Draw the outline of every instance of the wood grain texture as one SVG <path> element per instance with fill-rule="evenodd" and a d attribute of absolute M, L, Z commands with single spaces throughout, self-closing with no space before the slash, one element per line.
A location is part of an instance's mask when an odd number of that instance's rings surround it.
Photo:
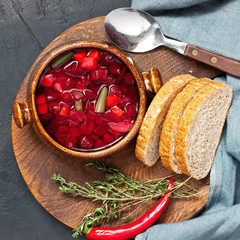
<path fill-rule="evenodd" d="M 25 126 L 24 129 L 18 129 L 12 120 L 12 138 L 14 151 L 19 168 L 26 183 L 32 193 L 37 200 L 46 210 L 63 223 L 73 228 L 77 227 L 82 221 L 82 217 L 96 207 L 97 204 L 81 198 L 73 198 L 63 194 L 58 190 L 58 186 L 51 178 L 52 174 L 56 172 L 62 175 L 68 181 L 74 181 L 80 183 L 103 177 L 97 171 L 85 166 L 86 161 L 73 159 L 59 154 L 55 152 L 43 142 L 35 133 L 32 126 Z M 204 65 L 198 64 L 194 61 L 184 57 L 164 47 L 151 52 L 143 54 L 126 54 L 131 56 L 135 63 L 136 67 L 140 72 L 149 70 L 153 67 L 158 69 L 164 82 L 168 81 L 171 77 L 179 74 L 190 73 L 198 77 L 215 77 L 220 73 Z M 26 94 L 28 86 L 35 68 L 39 60 L 57 46 L 74 41 L 86 40 L 99 41 L 108 41 L 104 34 L 103 25 L 104 17 L 99 17 L 76 25 L 66 31 L 58 37 L 41 53 L 32 66 L 23 82 L 16 99 L 17 101 L 22 102 L 26 100 Z M 206 204 L 209 186 L 209 176 L 200 181 L 191 180 L 192 185 L 200 188 L 200 194 L 196 197 L 181 199 L 173 199 L 163 214 L 157 222 L 161 223 L 183 221 L 192 217 L 202 209 Z M 152 179 L 170 175 L 172 173 L 164 168 L 159 161 L 151 168 L 147 167 L 135 158 L 134 152 L 135 144 L 135 139 L 125 150 L 110 157 L 103 159 L 104 163 L 112 165 L 119 168 L 125 174 L 135 178 L 148 179 Z M 149 208 L 155 203 L 153 201 L 150 205 L 142 207 L 138 214 L 133 214 L 130 220 L 135 219 Z M 115 226 L 123 223 L 119 221 L 105 225 Z"/>

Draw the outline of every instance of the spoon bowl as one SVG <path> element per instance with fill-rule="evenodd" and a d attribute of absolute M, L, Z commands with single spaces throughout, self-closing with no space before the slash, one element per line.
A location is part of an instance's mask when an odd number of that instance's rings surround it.
<path fill-rule="evenodd" d="M 183 53 L 187 44 L 176 41 L 165 37 L 158 22 L 149 14 L 143 11 L 131 8 L 121 8 L 113 11 L 108 14 L 105 19 L 104 25 L 106 33 L 111 41 L 117 46 L 122 49 L 126 51 L 132 52 L 139 53 L 147 52 L 156 48 L 162 45 L 170 47 L 178 52 Z"/>

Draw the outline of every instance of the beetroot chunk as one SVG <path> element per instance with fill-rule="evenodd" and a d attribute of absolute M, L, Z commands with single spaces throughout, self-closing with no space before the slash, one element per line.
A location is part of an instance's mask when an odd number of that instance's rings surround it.
<path fill-rule="evenodd" d="M 109 128 L 113 131 L 121 133 L 126 133 L 130 131 L 134 124 L 134 121 L 129 119 L 124 119 L 122 122 L 118 123 L 108 123 Z"/>
<path fill-rule="evenodd" d="M 42 103 L 44 104 L 37 105 L 37 110 L 39 115 L 40 113 L 40 115 L 48 113 L 48 107 L 46 103 Z"/>
<path fill-rule="evenodd" d="M 49 75 L 46 75 L 42 77 L 40 85 L 43 86 L 47 87 L 51 87 L 53 83 L 54 78 L 52 74 L 47 74 Z"/>
<path fill-rule="evenodd" d="M 93 147 L 97 149 L 98 148 L 100 148 L 104 146 L 105 145 L 103 141 L 104 140 L 99 139 L 101 140 L 99 140 L 93 144 Z"/>
<path fill-rule="evenodd" d="M 86 119 L 80 127 L 81 132 L 83 135 L 87 135 L 87 136 L 91 134 L 92 131 L 94 130 L 95 126 L 94 122 L 90 120 Z"/>
<path fill-rule="evenodd" d="M 86 120 L 86 114 L 81 110 L 77 110 L 79 111 L 72 110 L 70 113 L 70 115 L 74 121 L 78 123 L 84 120 L 85 118 Z"/>
<path fill-rule="evenodd" d="M 115 61 L 113 62 L 111 62 L 110 65 L 110 74 L 115 75 L 119 75 L 121 72 L 121 68 L 120 64 Z"/>
<path fill-rule="evenodd" d="M 133 76 L 132 73 L 128 72 L 130 73 L 125 74 L 123 77 L 124 80 L 126 84 L 133 84 L 135 81 Z"/>
<path fill-rule="evenodd" d="M 106 132 L 103 137 L 103 139 L 105 143 L 110 143 L 114 141 L 115 139 L 113 135 L 111 133 L 107 132 Z"/>
<path fill-rule="evenodd" d="M 89 137 L 87 136 L 85 136 L 81 138 L 80 139 L 79 143 L 82 148 L 86 149 L 90 149 L 91 148 L 93 144 L 93 140 Z"/>
<path fill-rule="evenodd" d="M 131 118 L 135 117 L 135 116 L 137 112 L 137 111 L 136 107 L 132 104 L 128 104 L 128 106 L 127 104 L 125 108 L 126 110 L 126 118 Z"/>
<path fill-rule="evenodd" d="M 46 102 L 46 99 L 44 94 L 43 94 L 36 96 L 36 103 L 37 105 L 42 104 Z"/>
<path fill-rule="evenodd" d="M 93 57 L 86 57 L 83 59 L 82 66 L 82 67 L 88 70 L 96 69 L 97 67 L 97 59 Z"/>
<path fill-rule="evenodd" d="M 47 102 L 48 102 L 52 101 L 57 100 L 58 96 L 57 90 L 56 92 L 53 88 L 47 88 L 45 92 L 45 97 Z"/>
<path fill-rule="evenodd" d="M 100 124 L 102 125 L 99 125 L 95 128 L 93 132 L 99 136 L 101 137 L 107 132 L 108 128 L 105 124 Z"/>

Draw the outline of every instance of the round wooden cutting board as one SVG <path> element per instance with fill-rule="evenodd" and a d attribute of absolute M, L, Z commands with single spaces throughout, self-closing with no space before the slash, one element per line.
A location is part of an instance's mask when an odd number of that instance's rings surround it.
<path fill-rule="evenodd" d="M 35 133 L 31 125 L 26 126 L 22 129 L 18 128 L 12 120 L 12 139 L 14 151 L 19 168 L 28 187 L 38 202 L 51 214 L 59 220 L 70 227 L 75 228 L 82 223 L 82 217 L 97 207 L 98 203 L 78 197 L 71 197 L 60 192 L 58 188 L 58 184 L 51 179 L 52 173 L 59 173 L 68 181 L 73 181 L 82 184 L 86 181 L 91 181 L 102 177 L 97 170 L 85 166 L 86 161 L 82 159 L 73 159 L 59 154 L 46 145 Z M 218 76 L 219 72 L 180 55 L 166 48 L 162 47 L 156 50 L 142 54 L 126 54 L 132 57 L 136 67 L 140 72 L 147 71 L 153 67 L 157 68 L 160 72 L 163 82 L 165 82 L 175 75 L 186 73 L 190 73 L 198 77 L 213 77 Z M 23 82 L 15 101 L 24 102 L 26 98 L 27 87 L 38 63 L 42 56 L 49 53 L 55 47 L 69 42 L 85 40 L 94 41 L 108 41 L 105 35 L 103 25 L 104 17 L 99 17 L 76 25 L 66 31 L 62 34 L 46 47 L 32 66 Z M 144 180 L 158 178 L 173 174 L 162 166 L 160 160 L 152 167 L 147 167 L 135 158 L 134 152 L 135 144 L 135 140 L 122 151 L 112 156 L 100 160 L 105 163 L 117 167 L 125 174 L 135 179 L 139 178 Z M 198 187 L 200 191 L 198 196 L 189 198 L 176 199 L 172 199 L 166 209 L 157 222 L 160 223 L 183 221 L 192 217 L 197 213 L 205 206 L 207 199 L 209 187 L 209 176 L 200 181 L 190 180 L 191 185 Z M 152 206 L 155 202 L 154 201 L 150 204 L 142 207 L 138 213 L 132 215 L 130 221 L 135 220 Z M 107 224 L 110 226 L 114 226 L 122 224 L 121 220 Z"/>

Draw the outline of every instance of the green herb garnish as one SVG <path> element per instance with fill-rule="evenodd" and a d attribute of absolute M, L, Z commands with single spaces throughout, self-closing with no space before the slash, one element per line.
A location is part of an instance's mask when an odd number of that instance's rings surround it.
<path fill-rule="evenodd" d="M 169 183 L 169 176 L 167 177 L 151 180 L 142 181 L 141 179 L 136 180 L 126 176 L 116 168 L 107 166 L 103 163 L 97 161 L 88 163 L 85 166 L 90 166 L 105 173 L 105 180 L 95 180 L 91 183 L 86 181 L 84 185 L 80 185 L 74 182 L 68 182 L 58 174 L 53 175 L 52 179 L 59 183 L 59 188 L 61 192 L 75 196 L 80 196 L 86 198 L 92 199 L 92 201 L 99 201 L 99 206 L 92 212 L 83 217 L 83 223 L 73 230 L 73 237 L 76 237 L 87 229 L 97 225 L 104 221 L 108 222 L 121 217 L 121 219 L 127 221 L 130 215 L 137 211 L 142 205 L 147 203 L 153 199 L 158 198 L 164 195 L 164 193 L 168 191 L 167 187 Z M 188 178 L 182 182 L 174 181 L 173 198 L 187 197 L 192 196 L 198 193 L 198 190 L 192 187 L 187 184 L 190 178 Z M 184 191 L 180 190 L 183 185 L 185 187 Z M 131 208 L 131 214 L 126 212 Z M 177 178 L 178 175 L 173 175 Z"/>

